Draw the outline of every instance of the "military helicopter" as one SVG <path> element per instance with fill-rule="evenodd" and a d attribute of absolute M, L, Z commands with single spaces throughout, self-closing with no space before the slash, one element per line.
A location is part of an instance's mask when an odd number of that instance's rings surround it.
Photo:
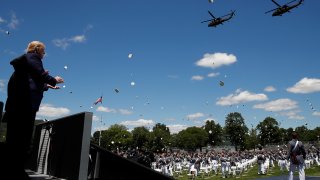
<path fill-rule="evenodd" d="M 289 4 L 291 4 L 293 2 L 298 1 L 296 0 L 290 1 L 290 2 L 286 4 L 281 6 L 282 5 L 280 5 L 276 2 L 274 1 L 276 0 L 272 0 L 272 2 L 278 6 L 278 7 L 269 11 L 265 12 L 266 15 L 268 13 L 274 11 L 272 15 L 273 16 L 283 16 L 281 15 L 287 12 L 290 12 L 290 10 L 297 7 L 302 4 L 302 2 L 305 0 L 299 0 L 299 2 L 297 2 L 297 3 L 290 6 Z"/>
<path fill-rule="evenodd" d="M 208 27 L 216 27 L 217 25 L 224 24 L 222 23 L 229 20 L 235 15 L 235 11 L 231 11 L 231 13 L 225 15 L 217 18 L 209 11 L 207 12 L 214 18 L 209 20 L 203 21 L 201 23 L 207 22 L 211 21 L 210 22 L 208 25 Z"/>

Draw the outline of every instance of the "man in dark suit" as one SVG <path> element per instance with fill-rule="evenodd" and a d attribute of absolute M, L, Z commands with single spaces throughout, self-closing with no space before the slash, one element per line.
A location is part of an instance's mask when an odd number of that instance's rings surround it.
<path fill-rule="evenodd" d="M 5 107 L 5 113 L 4 118 L 7 123 L 7 136 L 6 140 L 8 151 L 8 168 L 13 167 L 14 169 L 18 168 L 21 173 L 17 173 L 19 179 L 29 179 L 24 172 L 24 164 L 27 158 L 28 152 L 30 147 L 36 113 L 39 109 L 43 96 L 44 91 L 48 91 L 48 88 L 55 89 L 60 89 L 56 84 L 65 82 L 62 78 L 58 76 L 54 77 L 50 76 L 48 72 L 43 68 L 42 60 L 45 54 L 45 45 L 41 42 L 37 41 L 33 41 L 28 44 L 27 53 L 20 56 L 14 59 L 9 63 L 14 67 L 14 71 L 8 83 L 7 95 L 7 99 Z"/>

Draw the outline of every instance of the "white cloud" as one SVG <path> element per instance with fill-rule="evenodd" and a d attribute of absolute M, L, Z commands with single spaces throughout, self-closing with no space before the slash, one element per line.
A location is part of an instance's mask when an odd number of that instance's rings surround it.
<path fill-rule="evenodd" d="M 81 43 L 85 41 L 86 39 L 85 35 L 78 35 L 76 36 L 75 36 L 71 38 L 70 37 L 70 41 L 74 42 L 75 43 Z"/>
<path fill-rule="evenodd" d="M 54 45 L 65 50 L 69 45 L 68 39 L 64 38 L 62 39 L 55 39 L 52 41 Z"/>
<path fill-rule="evenodd" d="M 203 80 L 204 78 L 205 77 L 198 75 L 194 75 L 196 76 L 192 76 L 191 80 Z"/>
<path fill-rule="evenodd" d="M 0 23 L 2 23 L 6 22 L 5 19 L 4 20 L 1 16 L 0 19 Z"/>
<path fill-rule="evenodd" d="M 66 38 L 56 39 L 52 40 L 53 44 L 56 46 L 65 50 L 69 45 L 70 47 L 70 43 L 82 43 L 86 41 L 86 39 L 85 35 L 77 35 L 75 36 L 70 38 Z"/>
<path fill-rule="evenodd" d="M 96 131 L 100 131 L 101 129 L 101 131 L 106 130 L 110 127 L 107 126 L 97 126 L 93 128 L 94 132 Z"/>
<path fill-rule="evenodd" d="M 8 27 L 11 29 L 16 29 L 19 24 L 19 21 L 14 13 L 12 13 L 10 21 L 8 24 Z"/>
<path fill-rule="evenodd" d="M 278 113 L 281 115 L 289 117 L 288 118 L 288 119 L 292 119 L 301 120 L 306 119 L 302 116 L 297 114 L 301 111 L 297 110 L 293 110 L 291 111 L 287 111 Z"/>
<path fill-rule="evenodd" d="M 92 120 L 95 121 L 100 121 L 100 118 L 98 116 L 94 115 L 93 114 Z"/>
<path fill-rule="evenodd" d="M 224 106 L 236 104 L 248 102 L 253 101 L 261 101 L 268 100 L 268 97 L 264 94 L 258 94 L 252 93 L 248 91 L 242 91 L 239 89 L 233 94 L 231 94 L 225 97 L 221 97 L 216 103 L 218 105 Z"/>
<path fill-rule="evenodd" d="M 80 43 L 85 42 L 86 38 L 85 35 L 76 35 L 76 36 L 69 38 L 55 39 L 52 41 L 54 45 L 61 48 L 65 50 L 69 45 L 70 47 L 70 43 Z"/>
<path fill-rule="evenodd" d="M 293 93 L 300 93 L 304 94 L 316 92 L 320 92 L 320 79 L 310 78 L 305 77 L 298 82 L 292 87 L 287 88 L 287 91 Z"/>
<path fill-rule="evenodd" d="M 5 80 L 0 79 L 0 92 L 5 92 L 5 88 L 6 84 L 5 85 Z"/>
<path fill-rule="evenodd" d="M 129 115 L 133 113 L 132 111 L 125 109 L 118 109 L 118 110 L 111 108 L 102 106 L 98 106 L 96 110 L 96 111 L 100 112 L 113 113 L 119 113 L 125 115 Z"/>
<path fill-rule="evenodd" d="M 133 126 L 137 127 L 144 126 L 150 126 L 155 124 L 156 123 L 152 120 L 138 119 L 140 120 L 132 121 L 124 121 L 119 124 L 121 124 L 127 126 Z"/>
<path fill-rule="evenodd" d="M 204 123 L 200 120 L 196 120 L 192 122 L 195 124 L 203 124 Z M 200 126 L 201 126 L 202 125 L 200 125 Z"/>
<path fill-rule="evenodd" d="M 315 116 L 320 116 L 320 112 L 318 111 L 316 111 L 311 114 Z"/>
<path fill-rule="evenodd" d="M 133 113 L 132 111 L 125 109 L 120 109 L 118 110 L 120 114 L 129 115 Z"/>
<path fill-rule="evenodd" d="M 260 109 L 264 109 L 266 111 L 282 111 L 289 110 L 297 108 L 297 102 L 289 99 L 278 99 L 276 100 L 261 104 L 257 104 L 253 106 L 253 108 Z"/>
<path fill-rule="evenodd" d="M 211 77 L 215 77 L 219 75 L 220 75 L 219 71 L 218 73 L 210 73 L 206 76 Z"/>
<path fill-rule="evenodd" d="M 268 87 L 264 88 L 264 91 L 268 92 L 272 92 L 277 91 L 275 90 L 277 89 L 272 86 L 267 86 Z"/>
<path fill-rule="evenodd" d="M 82 43 L 86 41 L 86 34 L 89 30 L 93 29 L 93 25 L 89 24 L 89 26 L 88 24 L 84 30 L 83 34 L 79 35 L 76 35 L 70 38 L 65 38 L 55 39 L 52 41 L 54 45 L 65 50 L 68 46 L 70 46 L 71 43 Z"/>
<path fill-rule="evenodd" d="M 201 117 L 204 117 L 204 114 L 199 112 L 197 113 L 188 115 L 185 117 L 189 120 L 193 120 Z"/>
<path fill-rule="evenodd" d="M 221 53 L 217 53 L 211 54 L 207 53 L 205 54 L 204 54 L 203 58 L 197 61 L 196 64 L 198 66 L 210 68 L 215 69 L 213 68 L 218 68 L 218 67 L 226 65 L 230 65 L 236 62 L 237 60 L 236 56 L 232 55 L 234 54 Z"/>
<path fill-rule="evenodd" d="M 176 124 L 172 125 L 167 125 L 167 126 L 169 129 L 171 134 L 176 134 L 185 129 L 189 127 L 190 126 L 179 124 Z"/>
<path fill-rule="evenodd" d="M 287 118 L 292 119 L 301 120 L 305 119 L 305 117 L 300 115 L 296 115 L 294 116 L 290 116 Z"/>
<path fill-rule="evenodd" d="M 96 109 L 96 111 L 103 112 L 111 113 L 115 113 L 118 112 L 114 109 L 106 107 L 100 106 Z"/>
<path fill-rule="evenodd" d="M 40 107 L 38 113 L 37 111 L 37 116 L 53 118 L 54 117 L 62 117 L 67 115 L 70 114 L 70 110 L 68 108 L 60 107 L 54 107 L 53 105 L 49 104 L 42 104 Z"/>

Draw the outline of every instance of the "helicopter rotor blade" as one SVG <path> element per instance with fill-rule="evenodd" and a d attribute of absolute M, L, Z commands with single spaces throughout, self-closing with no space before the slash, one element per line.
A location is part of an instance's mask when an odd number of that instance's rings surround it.
<path fill-rule="evenodd" d="M 227 16 L 231 16 L 235 15 L 235 10 L 233 11 L 231 11 L 231 13 L 224 15 L 219 18 L 222 18 Z"/>
<path fill-rule="evenodd" d="M 231 14 L 227 14 L 225 15 L 218 17 L 221 18 L 222 18 L 230 15 Z"/>
<path fill-rule="evenodd" d="M 270 10 L 264 13 L 266 14 L 276 10 L 280 8 L 276 8 L 271 10 Z"/>
<path fill-rule="evenodd" d="M 230 16 L 235 16 L 235 10 L 232 10 L 230 14 L 232 15 Z"/>
<path fill-rule="evenodd" d="M 289 2 L 284 5 L 287 5 L 297 0 L 293 0 Z"/>
<path fill-rule="evenodd" d="M 207 12 L 215 19 L 216 19 L 214 15 L 209 11 Z"/>
<path fill-rule="evenodd" d="M 279 4 L 274 0 L 271 1 L 279 7 L 281 7 L 281 5 Z"/>
<path fill-rule="evenodd" d="M 212 21 L 212 19 L 210 20 L 203 21 L 200 23 L 204 23 L 207 22 Z"/>

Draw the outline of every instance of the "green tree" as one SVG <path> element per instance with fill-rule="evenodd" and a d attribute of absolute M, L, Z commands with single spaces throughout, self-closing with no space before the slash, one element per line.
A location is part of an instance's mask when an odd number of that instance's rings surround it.
<path fill-rule="evenodd" d="M 153 128 L 153 130 L 150 134 L 150 136 L 149 147 L 154 151 L 161 152 L 166 151 L 166 147 L 167 148 L 170 141 L 170 131 L 168 127 L 164 124 L 157 123 Z"/>
<path fill-rule="evenodd" d="M 281 140 L 279 128 L 279 124 L 274 118 L 270 117 L 266 117 L 264 120 L 257 125 L 257 129 L 259 130 L 259 136 L 261 144 L 264 146 L 267 144 L 273 143 L 277 143 L 281 142 Z"/>
<path fill-rule="evenodd" d="M 216 124 L 213 120 L 207 120 L 204 127 L 205 131 L 208 133 L 208 140 L 207 144 L 209 144 L 213 146 L 218 145 L 220 145 L 222 142 L 222 137 L 223 133 L 222 132 L 223 130 L 219 123 Z"/>
<path fill-rule="evenodd" d="M 133 129 L 131 133 L 132 133 L 132 139 L 133 147 L 138 147 L 139 149 L 144 148 L 146 148 L 146 146 L 149 140 L 150 134 L 149 130 L 145 127 L 137 127 Z"/>
<path fill-rule="evenodd" d="M 316 128 L 312 130 L 311 135 L 311 141 L 315 141 L 316 142 L 320 145 L 320 127 L 316 127 Z"/>
<path fill-rule="evenodd" d="M 178 147 L 184 149 L 195 151 L 199 147 L 201 151 L 203 146 L 205 146 L 208 139 L 208 135 L 206 131 L 202 128 L 196 127 L 188 127 L 188 128 L 179 132 L 177 136 L 178 143 Z"/>
<path fill-rule="evenodd" d="M 102 131 L 101 138 L 101 147 L 103 147 L 109 150 L 126 149 L 131 145 L 132 140 L 132 136 L 131 134 L 124 125 L 114 124 L 115 125 L 111 125 L 107 130 Z"/>
<path fill-rule="evenodd" d="M 304 141 L 309 141 L 308 136 L 309 133 L 307 127 L 305 126 L 300 126 L 295 128 L 295 132 L 297 132 L 299 137 L 298 138 L 299 140 Z"/>
<path fill-rule="evenodd" d="M 174 133 L 176 134 L 171 134 L 169 145 L 170 148 L 174 147 L 178 147 L 179 146 L 178 143 L 179 145 L 178 134 Z"/>
<path fill-rule="evenodd" d="M 306 137 L 307 135 L 306 140 L 307 141 L 316 142 L 317 140 L 317 136 L 314 130 L 310 130 L 308 129 L 307 133 Z"/>
<path fill-rule="evenodd" d="M 257 133 L 257 129 L 252 127 L 249 131 L 247 135 L 246 134 L 245 147 L 247 149 L 256 149 L 258 144 L 259 144 L 258 134 Z"/>
<path fill-rule="evenodd" d="M 289 142 L 292 138 L 292 134 L 294 131 L 294 129 L 290 127 L 290 128 L 287 129 L 287 142 Z M 287 143 L 286 142 L 286 144 L 287 144 Z"/>
<path fill-rule="evenodd" d="M 95 131 L 93 134 L 92 139 L 91 137 L 92 142 L 98 145 L 99 145 L 99 141 L 100 135 L 103 133 L 100 131 Z"/>
<path fill-rule="evenodd" d="M 245 135 L 247 134 L 248 130 L 248 129 L 244 122 L 244 118 L 242 117 L 240 113 L 236 112 L 232 113 L 229 113 L 226 118 L 225 125 L 225 131 L 226 133 L 229 137 L 232 144 L 234 145 L 237 151 L 239 146 L 241 149 L 244 148 L 245 142 Z"/>
<path fill-rule="evenodd" d="M 290 140 L 290 136 L 288 134 L 288 130 L 283 128 L 279 128 L 279 135 L 280 133 L 281 140 L 280 144 L 284 145 L 285 144 Z"/>

